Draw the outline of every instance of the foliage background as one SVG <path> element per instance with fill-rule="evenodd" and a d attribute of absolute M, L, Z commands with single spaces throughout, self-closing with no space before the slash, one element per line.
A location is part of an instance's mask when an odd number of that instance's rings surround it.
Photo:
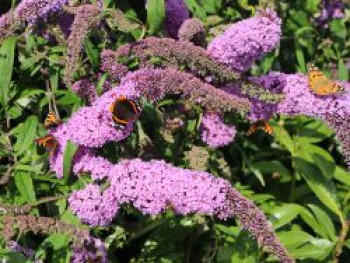
<path fill-rule="evenodd" d="M 111 144 L 100 153 L 108 156 L 116 161 L 121 158 L 144 156 L 144 141 L 151 140 L 156 146 L 161 158 L 181 167 L 205 170 L 228 180 L 247 197 L 259 205 L 269 217 L 283 244 L 298 262 L 348 262 L 350 255 L 350 241 L 347 237 L 350 212 L 350 176 L 343 163 L 333 133 L 322 123 L 306 117 L 289 118 L 284 116 L 277 116 L 271 122 L 275 130 L 273 137 L 260 132 L 251 136 L 245 135 L 249 124 L 244 119 L 228 118 L 228 122 L 234 123 L 238 129 L 236 140 L 227 147 L 213 150 L 200 143 L 196 126 L 202 113 L 193 113 L 186 123 L 186 130 L 179 134 L 165 134 L 159 124 L 163 115 L 169 114 L 171 107 L 180 102 L 165 101 L 166 107 L 148 107 L 137 125 L 134 134 L 120 145 Z M 20 38 L 4 40 L 1 44 L 0 53 L 12 54 L 6 59 L 0 55 L 0 171 L 3 176 L 10 175 L 10 180 L 0 187 L 0 202 L 19 205 L 36 202 L 44 196 L 64 196 L 87 182 L 88 178 L 73 179 L 67 183 L 56 178 L 48 169 L 47 155 L 35 146 L 33 139 L 46 134 L 42 122 L 48 111 L 48 96 L 53 96 L 45 90 L 46 80 L 41 70 L 44 66 L 49 68 L 49 78 L 61 116 L 66 119 L 83 104 L 82 100 L 62 84 L 65 49 L 64 43 L 53 45 L 45 38 L 32 34 L 27 30 Z M 185 217 L 178 217 L 170 212 L 158 217 L 145 217 L 130 207 L 125 207 L 111 227 L 93 229 L 94 236 L 106 238 L 112 262 L 269 262 L 273 260 L 259 250 L 256 241 L 238 227 L 233 220 L 222 222 L 198 215 Z M 204 1 L 186 0 L 194 16 L 199 18 L 205 23 L 209 39 L 226 25 L 251 16 L 257 7 L 272 6 L 283 20 L 283 35 L 280 47 L 266 56 L 253 67 L 251 73 L 256 76 L 274 70 L 290 73 L 306 72 L 306 62 L 313 61 L 328 75 L 335 79 L 349 81 L 350 46 L 349 39 L 350 10 L 346 10 L 344 18 L 329 21 L 327 29 L 321 27 L 315 22 L 320 12 L 320 0 L 272 1 L 240 1 L 208 0 Z M 36 249 L 37 255 L 46 257 L 48 262 L 66 262 L 70 252 L 66 238 L 60 235 L 44 236 L 27 235 L 20 238 L 21 243 Z M 141 0 L 119 1 L 105 0 L 107 6 L 120 8 L 126 16 L 148 27 L 147 35 L 162 35 L 162 29 L 158 27 L 157 18 L 147 13 Z M 67 208 L 65 198 L 54 202 L 39 204 L 31 214 L 60 218 L 79 225 L 79 221 Z M 88 41 L 87 55 L 80 73 L 99 68 L 96 58 L 106 44 L 98 41 L 98 32 L 93 32 Z M 137 28 L 130 34 L 117 32 L 114 37 L 115 41 L 107 44 L 114 48 L 127 42 L 135 41 L 142 32 Z M 19 254 L 11 253 L 4 248 L 0 250 L 0 256 L 11 258 L 10 262 L 23 262 Z M 0 11 L 5 13 L 15 2 L 1 0 Z M 197 159 L 193 152 L 193 148 L 201 153 Z"/>

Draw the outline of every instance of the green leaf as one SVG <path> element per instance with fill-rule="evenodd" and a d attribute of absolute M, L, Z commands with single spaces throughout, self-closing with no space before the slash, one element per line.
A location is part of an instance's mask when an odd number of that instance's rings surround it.
<path fill-rule="evenodd" d="M 299 247 L 307 243 L 311 242 L 314 238 L 309 234 L 303 231 L 297 230 L 291 230 L 293 231 L 283 232 L 278 232 L 278 236 L 282 244 L 285 245 L 288 250 L 290 250 L 290 248 Z"/>
<path fill-rule="evenodd" d="M 247 231 L 241 231 L 235 243 L 234 242 L 233 252 L 231 256 L 231 262 L 238 262 L 255 263 L 259 262 L 259 249 L 256 240 L 253 239 Z"/>
<path fill-rule="evenodd" d="M 336 194 L 336 189 L 334 183 L 330 180 L 326 180 L 319 169 L 309 161 L 311 156 L 307 156 L 307 153 L 302 151 L 298 151 L 298 156 L 294 158 L 294 161 L 296 168 L 305 179 L 311 189 L 321 202 L 332 211 L 339 217 L 341 221 L 344 221 L 344 217 L 341 211 L 340 206 Z"/>
<path fill-rule="evenodd" d="M 186 5 L 187 7 L 195 17 L 203 21 L 206 21 L 206 13 L 204 9 L 198 4 L 196 0 L 185 0 Z"/>
<path fill-rule="evenodd" d="M 108 73 L 103 73 L 96 86 L 97 94 L 100 96 L 102 94 L 103 90 L 103 86 L 108 77 Z"/>
<path fill-rule="evenodd" d="M 333 158 L 328 152 L 321 148 L 315 145 L 307 143 L 304 139 L 304 141 L 299 141 L 299 145 L 301 145 L 301 149 L 303 152 L 307 152 L 310 157 L 311 155 L 313 163 L 321 170 L 325 178 L 330 179 L 331 179 L 336 167 L 335 162 Z"/>
<path fill-rule="evenodd" d="M 276 172 L 283 175 L 287 175 L 290 176 L 290 172 L 289 171 L 280 161 L 276 160 L 271 160 L 273 161 L 260 161 L 253 164 L 254 168 L 258 169 L 259 170 L 263 173 L 266 173 L 271 174 Z"/>
<path fill-rule="evenodd" d="M 311 244 L 307 244 L 303 246 L 288 250 L 291 255 L 294 259 L 301 259 L 299 260 L 308 259 L 313 259 L 320 260 L 317 262 L 324 262 L 326 261 L 322 261 L 332 252 L 334 245 L 334 244 L 329 241 L 325 239 L 314 239 Z"/>
<path fill-rule="evenodd" d="M 160 30 L 162 26 L 165 19 L 165 5 L 164 0 L 148 0 L 147 3 L 147 22 L 149 26 L 149 28 L 150 34 L 154 34 Z"/>
<path fill-rule="evenodd" d="M 68 235 L 60 234 L 54 234 L 46 238 L 42 244 L 42 247 L 46 244 L 48 243 L 52 245 L 53 249 L 52 262 L 63 263 L 69 263 L 70 261 L 71 253 L 69 247 L 70 238 Z"/>
<path fill-rule="evenodd" d="M 14 146 L 14 150 L 16 154 L 16 155 L 20 155 L 26 151 L 32 144 L 33 146 L 35 135 L 36 137 L 36 132 L 38 124 L 38 118 L 35 116 L 31 116 L 27 118 L 27 119 L 20 127 L 18 137 L 17 135 L 17 140 Z"/>
<path fill-rule="evenodd" d="M 298 71 L 300 71 L 304 73 L 306 72 L 306 65 L 305 60 L 304 53 L 301 46 L 298 41 L 298 39 L 296 39 L 295 42 L 295 51 L 298 64 L 297 69 L 298 67 Z"/>
<path fill-rule="evenodd" d="M 273 223 L 273 227 L 276 229 L 281 227 L 289 223 L 298 216 L 300 211 L 301 211 L 301 207 L 299 205 L 293 204 L 285 204 L 280 207 L 278 207 L 272 210 L 271 212 L 275 219 Z"/>
<path fill-rule="evenodd" d="M 8 95 L 10 90 L 10 86 L 12 77 L 14 60 L 14 54 L 16 43 L 16 38 L 10 38 L 6 39 L 2 44 L 0 48 L 0 100 L 0 104 L 5 108 L 6 108 L 8 101 Z"/>
<path fill-rule="evenodd" d="M 93 69 L 96 70 L 99 68 L 99 51 L 97 47 L 88 39 L 86 39 L 84 47 L 85 47 L 85 50 L 88 56 L 88 57 Z"/>
<path fill-rule="evenodd" d="M 337 239 L 334 226 L 332 221 L 330 217 L 327 214 L 327 213 L 318 207 L 314 205 L 310 204 L 311 205 L 308 205 L 314 214 L 315 217 L 319 224 L 319 225 L 322 229 L 324 234 L 321 236 L 323 237 L 333 241 L 336 241 Z"/>
<path fill-rule="evenodd" d="M 343 60 L 344 59 L 339 59 L 338 62 L 338 79 L 344 81 L 349 81 L 349 71 Z"/>
<path fill-rule="evenodd" d="M 31 262 L 31 261 L 22 255 L 23 254 L 7 251 L 9 250 L 1 249 L 0 250 L 0 259 L 5 261 L 0 261 L 3 262 L 16 263 Z M 6 259 L 7 261 L 4 260 Z"/>
<path fill-rule="evenodd" d="M 317 234 L 321 236 L 323 236 L 324 232 L 323 231 L 322 226 L 320 226 L 318 221 L 317 221 L 315 217 L 310 211 L 310 210 L 304 207 L 303 206 L 300 212 L 300 215 L 304 222 L 309 225 L 312 230 Z"/>
<path fill-rule="evenodd" d="M 293 155 L 296 150 L 295 144 L 289 134 L 286 129 L 280 126 L 276 125 L 273 126 L 274 130 L 274 133 L 277 140 L 286 147 L 289 152 Z"/>
<path fill-rule="evenodd" d="M 17 188 L 21 194 L 21 196 L 23 199 L 23 201 L 27 203 L 34 202 L 36 201 L 36 197 L 35 193 L 32 179 L 30 175 L 30 173 L 28 173 L 16 171 L 15 173 L 14 180 Z"/>
<path fill-rule="evenodd" d="M 336 166 L 336 168 L 334 174 L 334 178 L 339 181 L 345 184 L 346 185 L 350 186 L 350 173 L 346 171 L 346 170 L 339 166 Z"/>
<path fill-rule="evenodd" d="M 70 141 L 68 141 L 65 148 L 63 158 L 63 177 L 66 182 L 68 181 L 68 178 L 71 172 L 72 164 L 74 156 L 78 149 L 78 146 L 73 143 Z"/>

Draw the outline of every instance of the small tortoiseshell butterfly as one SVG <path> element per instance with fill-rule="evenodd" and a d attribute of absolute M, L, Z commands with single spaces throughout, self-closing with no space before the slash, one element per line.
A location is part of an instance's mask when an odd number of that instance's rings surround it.
<path fill-rule="evenodd" d="M 49 152 L 51 155 L 54 152 L 57 147 L 58 143 L 57 139 L 52 135 L 49 134 L 49 135 L 35 139 L 35 141 L 38 145 L 46 148 Z"/>
<path fill-rule="evenodd" d="M 116 125 L 122 128 L 126 126 L 129 123 L 137 119 L 139 115 L 140 111 L 140 107 L 134 100 L 123 97 L 125 96 L 117 98 L 117 99 L 110 107 L 110 111 L 112 114 L 112 118 L 115 124 Z"/>
<path fill-rule="evenodd" d="M 324 96 L 332 94 L 341 93 L 345 91 L 345 89 L 328 78 L 315 66 L 311 63 L 309 63 L 308 66 L 308 72 L 309 88 L 316 94 L 322 96 Z"/>
<path fill-rule="evenodd" d="M 273 132 L 273 127 L 265 120 L 262 119 L 252 123 L 247 132 L 248 135 L 250 135 L 254 133 L 259 129 L 260 129 L 267 133 L 271 135 Z"/>
<path fill-rule="evenodd" d="M 55 127 L 56 127 L 63 123 L 62 120 L 60 120 L 54 112 L 50 111 L 47 116 L 45 120 L 44 125 L 46 128 Z"/>

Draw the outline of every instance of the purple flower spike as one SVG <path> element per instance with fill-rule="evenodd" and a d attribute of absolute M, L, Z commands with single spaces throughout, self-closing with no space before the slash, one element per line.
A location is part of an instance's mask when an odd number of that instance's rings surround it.
<path fill-rule="evenodd" d="M 73 255 L 70 262 L 73 263 L 93 262 L 106 263 L 107 261 L 107 251 L 105 246 L 103 242 L 99 239 L 91 237 L 88 241 L 87 239 L 85 246 L 82 247 L 76 246 L 73 247 Z"/>
<path fill-rule="evenodd" d="M 229 126 L 224 123 L 223 120 L 219 114 L 211 113 L 206 113 L 203 117 L 201 128 L 201 134 L 202 140 L 210 146 L 214 148 L 226 146 L 234 140 L 236 134 L 236 130 L 234 126 Z"/>
<path fill-rule="evenodd" d="M 145 162 L 139 159 L 123 161 L 111 168 L 105 178 L 109 178 L 110 186 L 103 192 L 95 185 L 89 184 L 85 189 L 76 191 L 69 197 L 70 208 L 86 223 L 93 225 L 106 225 L 110 223 L 122 204 L 131 204 L 145 214 L 157 215 L 170 208 L 177 214 L 186 215 L 196 213 L 216 217 L 223 220 L 235 216 L 241 223 L 244 229 L 250 231 L 260 244 L 270 249 L 278 258 L 282 262 L 290 263 L 294 262 L 276 236 L 263 213 L 256 206 L 231 187 L 230 183 L 220 178 L 215 178 L 210 173 L 193 171 L 175 167 L 162 161 Z M 99 166 L 100 159 L 92 159 L 91 162 Z"/>
<path fill-rule="evenodd" d="M 86 78 L 79 80 L 74 83 L 73 84 L 71 88 L 74 92 L 82 98 L 86 100 L 90 104 L 96 100 L 98 96 L 94 83 L 90 79 Z"/>
<path fill-rule="evenodd" d="M 321 5 L 322 9 L 320 10 L 321 14 L 317 21 L 320 26 L 325 28 L 329 27 L 328 22 L 332 19 L 339 19 L 344 17 L 345 12 L 345 5 L 343 1 L 341 0 L 323 0 Z"/>
<path fill-rule="evenodd" d="M 233 69 L 237 71 L 243 72 L 249 69 L 255 60 L 259 59 L 266 53 L 271 51 L 279 45 L 281 33 L 281 20 L 276 13 L 268 9 L 264 11 L 257 12 L 256 16 L 238 22 L 229 27 L 223 34 L 215 38 L 208 46 L 208 52 L 219 61 L 227 64 Z"/>
<path fill-rule="evenodd" d="M 89 184 L 82 190 L 73 192 L 69 199 L 70 207 L 77 215 L 83 222 L 86 222 L 93 226 L 106 226 L 110 224 L 118 211 L 119 207 L 116 199 L 107 192 L 103 193 L 100 192 L 99 186 L 91 184 Z"/>
<path fill-rule="evenodd" d="M 338 83 L 345 88 L 346 92 L 342 94 L 332 95 L 322 97 L 315 94 L 308 88 L 309 82 L 307 76 L 300 74 L 285 74 L 277 72 L 273 72 L 265 76 L 250 79 L 263 86 L 269 91 L 279 93 L 283 92 L 286 99 L 279 103 L 269 104 L 263 102 L 255 99 L 251 100 L 252 107 L 247 117 L 254 121 L 260 119 L 270 119 L 274 113 L 284 114 L 291 116 L 303 115 L 322 120 L 331 128 L 336 132 L 336 137 L 340 143 L 341 150 L 345 158 L 345 162 L 350 166 L 350 83 Z M 229 93 L 238 94 L 238 89 L 233 86 L 229 88 L 225 88 Z"/>
<path fill-rule="evenodd" d="M 48 18 L 52 14 L 61 11 L 64 5 L 67 4 L 68 0 L 22 0 L 15 10 L 15 16 L 18 20 L 22 21 L 26 21 L 31 24 L 35 24 L 39 19 L 44 19 Z"/>
<path fill-rule="evenodd" d="M 54 153 L 50 155 L 49 160 L 50 165 L 50 169 L 55 172 L 58 178 L 62 178 L 63 176 L 63 156 L 66 145 L 68 140 L 72 140 L 70 137 L 71 133 L 69 132 L 69 128 L 66 124 L 62 124 L 57 128 L 51 131 L 51 134 L 57 139 L 58 143 L 58 145 Z M 94 151 L 90 149 L 85 147 L 81 146 L 78 150 L 74 157 L 73 163 L 77 162 L 84 156 L 88 154 L 92 155 Z"/>
<path fill-rule="evenodd" d="M 165 2 L 166 14 L 166 20 L 165 24 L 168 32 L 171 37 L 173 38 L 177 38 L 179 28 L 185 20 L 189 18 L 189 12 L 184 2 L 184 0 L 166 0 Z"/>

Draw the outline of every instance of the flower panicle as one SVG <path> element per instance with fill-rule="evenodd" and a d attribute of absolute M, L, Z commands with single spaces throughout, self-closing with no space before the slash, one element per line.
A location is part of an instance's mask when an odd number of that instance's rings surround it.
<path fill-rule="evenodd" d="M 128 68 L 124 65 L 123 64 L 118 62 L 117 59 L 116 54 L 113 50 L 106 49 L 102 51 L 101 56 L 101 61 L 100 70 L 107 73 L 110 80 L 113 82 L 119 83 L 122 78 L 126 76 L 128 72 Z"/>
<path fill-rule="evenodd" d="M 222 90 L 218 89 L 211 85 L 202 81 L 190 74 L 174 69 L 157 69 L 153 70 L 141 70 L 130 73 L 120 84 L 132 82 L 140 90 L 141 94 L 150 100 L 155 101 L 162 97 L 166 94 L 179 95 L 195 104 L 199 105 L 206 109 L 218 112 L 232 112 L 236 111 L 244 114 L 250 110 L 250 102 L 246 99 L 233 95 L 231 95 Z"/>
<path fill-rule="evenodd" d="M 178 41 L 168 38 L 162 38 L 148 37 L 148 38 L 132 43 L 121 46 L 116 52 L 116 56 L 126 58 L 130 57 L 139 59 L 140 64 L 140 68 L 151 68 L 155 66 L 155 59 L 157 57 L 156 63 L 160 63 L 163 67 L 171 67 L 180 68 L 184 67 L 192 72 L 204 78 L 208 76 L 212 77 L 214 82 L 221 83 L 238 80 L 241 76 L 239 74 L 229 69 L 228 67 L 211 57 L 204 48 L 196 46 L 187 41 Z"/>
<path fill-rule="evenodd" d="M 95 5 L 89 4 L 85 4 L 87 5 L 82 5 L 77 8 L 75 16 L 73 23 L 71 27 L 71 32 L 68 38 L 67 43 L 67 54 L 64 79 L 66 84 L 72 86 L 73 76 L 76 71 L 79 58 L 84 42 L 92 27 L 96 26 L 100 23 L 101 17 L 99 15 L 101 11 L 100 8 Z"/>
<path fill-rule="evenodd" d="M 233 24 L 226 29 L 224 33 L 214 38 L 208 46 L 208 51 L 210 55 L 219 61 L 225 64 L 237 72 L 243 72 L 249 69 L 256 60 L 261 58 L 265 54 L 271 51 L 279 45 L 282 32 L 281 27 L 282 22 L 281 20 L 274 11 L 267 9 L 256 13 L 255 17 L 246 19 Z"/>
<path fill-rule="evenodd" d="M 272 253 L 278 257 L 281 262 L 288 263 L 294 262 L 275 234 L 263 212 L 249 200 L 243 196 L 226 181 L 221 178 L 216 178 L 207 172 L 191 171 L 186 169 L 175 167 L 162 161 L 155 160 L 148 162 L 137 159 L 125 160 L 115 165 L 108 170 L 104 169 L 105 177 L 109 182 L 109 186 L 103 190 L 96 184 L 88 184 L 85 189 L 75 191 L 69 198 L 70 209 L 84 222 L 94 226 L 103 225 L 109 225 L 117 214 L 122 204 L 131 204 L 144 214 L 157 215 L 169 209 L 173 210 L 175 214 L 186 215 L 196 213 L 217 217 L 224 220 L 235 216 L 241 224 L 243 229 L 248 230 L 258 241 L 261 245 L 270 249 Z M 101 167 L 98 163 L 103 160 L 95 158 L 91 158 L 85 161 Z M 95 169 L 91 172 L 96 173 Z"/>
<path fill-rule="evenodd" d="M 184 21 L 179 30 L 178 35 L 179 40 L 183 41 L 187 41 L 191 42 L 196 46 L 206 47 L 206 34 L 205 29 L 203 24 L 199 19 L 195 18 L 191 18 Z"/>
<path fill-rule="evenodd" d="M 89 230 L 70 224 L 60 220 L 48 217 L 41 217 L 30 215 L 20 215 L 16 216 L 12 215 L 5 215 L 2 219 L 3 226 L 2 233 L 4 238 L 7 242 L 11 240 L 17 233 L 25 234 L 29 232 L 36 234 L 41 234 L 50 235 L 56 233 L 63 233 L 69 235 L 73 240 L 77 244 L 83 244 L 86 239 L 90 238 Z"/>

